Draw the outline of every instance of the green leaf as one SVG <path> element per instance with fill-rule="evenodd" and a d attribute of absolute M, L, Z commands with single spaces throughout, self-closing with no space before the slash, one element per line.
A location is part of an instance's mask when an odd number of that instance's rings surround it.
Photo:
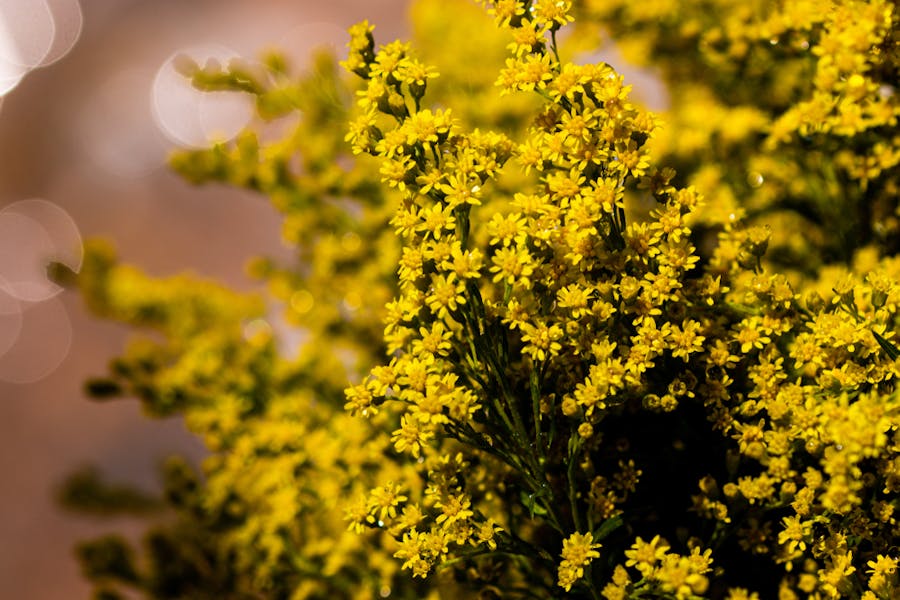
<path fill-rule="evenodd" d="M 593 538 L 598 541 L 606 538 L 613 532 L 624 524 L 623 518 L 619 515 L 617 515 L 606 520 L 594 531 Z"/>
<path fill-rule="evenodd" d="M 539 495 L 529 494 L 523 489 L 520 494 L 520 498 L 522 503 L 529 511 L 531 517 L 533 518 L 535 515 L 542 516 L 547 514 L 546 509 L 541 506 L 538 502 Z"/>
<path fill-rule="evenodd" d="M 883 349 L 890 359 L 895 360 L 900 356 L 900 350 L 893 344 L 889 341 L 873 330 L 873 335 L 881 347 Z"/>

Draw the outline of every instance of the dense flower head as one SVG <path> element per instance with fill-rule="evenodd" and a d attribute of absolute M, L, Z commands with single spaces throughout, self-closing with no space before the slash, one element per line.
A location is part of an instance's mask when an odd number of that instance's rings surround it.
<path fill-rule="evenodd" d="M 601 555 L 596 549 L 602 545 L 593 543 L 592 533 L 574 533 L 563 542 L 562 560 L 559 566 L 558 585 L 568 591 L 576 581 L 582 578 L 585 567 L 594 559 Z"/>

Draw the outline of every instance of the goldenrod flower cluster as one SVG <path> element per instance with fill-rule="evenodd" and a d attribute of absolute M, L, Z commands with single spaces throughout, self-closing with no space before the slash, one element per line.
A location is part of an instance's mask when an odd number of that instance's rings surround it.
<path fill-rule="evenodd" d="M 703 189 L 709 203 L 700 220 L 721 225 L 739 217 L 774 228 L 770 259 L 777 260 L 782 271 L 815 269 L 834 260 L 849 261 L 857 247 L 874 241 L 896 253 L 898 227 L 896 173 L 900 159 L 897 120 L 900 115 L 900 49 L 897 32 L 900 24 L 896 3 L 887 0 L 850 2 L 844 0 L 735 3 L 723 0 L 702 3 L 666 0 L 639 3 L 620 0 L 588 0 L 578 4 L 582 18 L 577 22 L 586 47 L 595 46 L 609 33 L 628 59 L 646 66 L 663 79 L 671 106 L 666 116 L 668 124 L 654 142 L 654 152 L 689 182 Z"/>
<path fill-rule="evenodd" d="M 265 193 L 285 216 L 284 238 L 297 249 L 297 265 L 257 259 L 250 271 L 269 284 L 271 305 L 184 277 L 156 281 L 116 262 L 109 249 L 95 244 L 77 281 L 98 314 L 158 331 L 114 362 L 110 377 L 90 384 L 94 393 L 136 395 L 154 415 L 180 414 L 211 450 L 200 477 L 180 462 L 166 469 L 167 494 L 177 518 L 153 530 L 141 564 L 120 541 L 102 540 L 81 550 L 101 597 L 116 597 L 118 587 L 136 586 L 154 597 L 417 598 L 836 598 L 888 599 L 899 595 L 896 509 L 900 467 L 898 189 L 898 8 L 885 0 L 734 2 L 511 0 L 421 0 L 413 11 L 421 33 L 417 43 L 378 43 L 368 21 L 351 27 L 343 80 L 326 56 L 301 79 L 275 54 L 256 70 L 241 64 L 189 69 L 196 86 L 254 93 L 260 117 L 288 122 L 284 138 L 267 139 L 250 128 L 231 143 L 176 156 L 174 166 L 193 181 L 223 181 Z M 660 118 L 633 100 L 626 76 L 584 51 L 610 33 L 627 54 L 652 63 L 668 86 L 672 106 Z M 307 341 L 286 350 L 272 322 L 276 309 Z"/>

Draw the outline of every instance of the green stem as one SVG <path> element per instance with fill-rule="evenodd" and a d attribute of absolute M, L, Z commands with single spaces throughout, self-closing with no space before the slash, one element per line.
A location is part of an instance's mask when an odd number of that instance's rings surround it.
<path fill-rule="evenodd" d="M 467 248 L 470 226 L 470 221 L 469 217 L 471 204 L 464 204 L 459 206 L 454 210 L 455 214 L 457 230 L 457 234 L 460 240 L 461 248 L 463 251 Z"/>
<path fill-rule="evenodd" d="M 535 438 L 535 447 L 539 452 L 541 448 L 541 426 L 540 403 L 540 396 L 541 378 L 536 370 L 532 369 L 530 373 L 530 383 L 534 424 Z"/>
<path fill-rule="evenodd" d="M 583 443 L 583 439 L 577 433 L 573 433 L 569 443 L 569 453 L 567 469 L 568 491 L 572 516 L 576 531 L 584 531 L 584 524 L 578 508 L 577 497 L 577 490 L 575 478 L 575 468 L 579 452 Z"/>
<path fill-rule="evenodd" d="M 555 26 L 551 31 L 551 50 L 556 60 L 557 66 L 558 70 L 561 63 L 560 57 L 558 51 L 558 47 L 556 35 L 557 28 Z"/>

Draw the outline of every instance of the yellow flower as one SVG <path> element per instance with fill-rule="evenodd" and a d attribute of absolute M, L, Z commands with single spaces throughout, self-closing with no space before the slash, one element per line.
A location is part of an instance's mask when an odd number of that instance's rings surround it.
<path fill-rule="evenodd" d="M 488 14 L 493 16 L 497 25 L 503 27 L 508 26 L 512 23 L 518 24 L 520 18 L 525 12 L 525 3 L 521 0 L 496 0 L 489 4 Z"/>
<path fill-rule="evenodd" d="M 403 503 L 407 500 L 407 496 L 402 494 L 402 488 L 392 481 L 371 490 L 368 499 L 368 507 L 370 522 L 377 520 L 379 524 L 388 518 L 392 519 L 397 516 L 397 506 Z"/>
<path fill-rule="evenodd" d="M 452 311 L 456 311 L 461 304 L 465 304 L 466 300 L 464 295 L 465 285 L 453 272 L 447 275 L 439 274 L 432 275 L 432 281 L 426 301 L 432 312 L 439 318 L 445 318 Z"/>
<path fill-rule="evenodd" d="M 494 274 L 493 281 L 519 286 L 527 289 L 531 287 L 531 276 L 534 271 L 533 260 L 530 253 L 526 249 L 519 247 L 504 247 L 497 250 L 491 258 L 493 264 L 489 270 Z"/>
<path fill-rule="evenodd" d="M 491 519 L 488 520 L 480 524 L 476 532 L 477 541 L 472 541 L 475 543 L 485 544 L 491 550 L 496 550 L 498 546 L 495 538 L 496 534 L 504 530 Z"/>
<path fill-rule="evenodd" d="M 563 548 L 561 554 L 562 560 L 558 568 L 558 585 L 568 591 L 584 574 L 584 569 L 594 558 L 598 558 L 600 554 L 597 550 L 602 545 L 593 541 L 593 537 L 591 532 L 583 534 L 576 532 L 563 541 Z"/>
<path fill-rule="evenodd" d="M 538 21 L 542 21 L 546 23 L 552 28 L 557 28 L 573 21 L 574 17 L 569 14 L 572 8 L 572 4 L 571 0 L 533 0 L 532 7 L 532 13 L 534 18 Z"/>
<path fill-rule="evenodd" d="M 665 557 L 669 549 L 668 544 L 657 535 L 652 538 L 650 542 L 645 542 L 641 537 L 637 537 L 630 549 L 625 551 L 625 555 L 627 558 L 625 565 L 628 567 L 634 567 L 645 577 L 650 577 L 654 571 L 656 564 Z"/>
<path fill-rule="evenodd" d="M 531 356 L 533 360 L 540 361 L 546 360 L 553 356 L 557 355 L 563 346 L 557 341 L 563 337 L 563 331 L 559 326 L 555 324 L 548 326 L 542 322 L 535 325 L 528 323 L 521 324 L 522 334 L 522 341 L 526 344 L 523 352 Z"/>
<path fill-rule="evenodd" d="M 442 524 L 444 528 L 449 528 L 457 522 L 466 520 L 475 515 L 471 509 L 471 500 L 464 494 L 452 495 L 444 501 L 440 501 L 436 503 L 435 508 L 440 509 L 442 513 L 437 516 L 435 523 Z"/>
<path fill-rule="evenodd" d="M 410 415 L 403 415 L 401 418 L 401 427 L 392 434 L 391 439 L 397 452 L 402 453 L 408 453 L 417 459 L 421 454 L 422 449 L 433 435 L 418 419 Z"/>
<path fill-rule="evenodd" d="M 463 250 L 460 241 L 454 241 L 451 246 L 450 257 L 442 261 L 441 265 L 441 269 L 451 271 L 460 279 L 474 279 L 480 277 L 483 260 L 483 254 L 479 249 Z"/>
<path fill-rule="evenodd" d="M 402 568 L 412 570 L 414 577 L 420 577 L 425 578 L 431 570 L 431 564 L 430 560 L 426 559 L 425 544 L 427 540 L 427 536 L 414 528 L 405 533 L 400 543 L 400 547 L 392 556 L 403 560 Z"/>
<path fill-rule="evenodd" d="M 501 73 L 498 85 L 504 86 L 504 92 L 517 91 L 542 90 L 547 87 L 547 83 L 553 79 L 552 68 L 552 60 L 549 54 L 540 53 L 527 55 L 523 58 L 511 58 L 506 60 L 506 67 Z"/>
<path fill-rule="evenodd" d="M 692 320 L 688 320 L 683 323 L 681 329 L 677 326 L 672 327 L 669 333 L 669 339 L 672 356 L 677 358 L 681 358 L 687 363 L 691 354 L 701 352 L 704 348 L 703 344 L 706 338 L 698 333 L 701 327 L 699 322 Z"/>
<path fill-rule="evenodd" d="M 583 94 L 585 90 L 584 85 L 589 82 L 590 78 L 585 72 L 584 67 L 570 63 L 565 63 L 562 67 L 560 72 L 550 84 L 548 88 L 548 92 L 552 100 L 558 102 L 564 98 L 569 101 L 573 101 L 577 95 Z"/>

